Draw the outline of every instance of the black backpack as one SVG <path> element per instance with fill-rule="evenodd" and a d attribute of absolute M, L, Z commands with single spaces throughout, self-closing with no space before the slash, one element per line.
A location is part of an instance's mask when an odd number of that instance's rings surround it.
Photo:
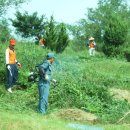
<path fill-rule="evenodd" d="M 35 67 L 36 71 L 38 74 L 40 78 L 45 78 L 46 71 L 43 67 L 42 64 L 44 64 L 44 62 L 40 64 L 37 64 Z M 48 66 L 49 68 L 49 65 Z"/>
<path fill-rule="evenodd" d="M 42 66 L 43 63 L 39 64 L 38 63 L 35 67 L 35 71 L 31 72 L 29 76 L 28 77 L 28 82 L 33 82 L 37 81 L 38 77 L 43 78 L 41 79 L 45 79 L 45 75 L 46 73 L 43 67 Z"/>
<path fill-rule="evenodd" d="M 35 66 L 36 71 L 39 76 L 41 77 L 45 77 L 45 71 L 43 67 L 42 68 L 42 64 L 39 64 Z"/>

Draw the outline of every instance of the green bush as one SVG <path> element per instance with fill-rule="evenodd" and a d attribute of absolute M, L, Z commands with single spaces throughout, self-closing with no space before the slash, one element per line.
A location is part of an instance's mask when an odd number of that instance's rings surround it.
<path fill-rule="evenodd" d="M 128 31 L 127 26 L 127 25 L 126 21 L 122 20 L 122 17 L 121 16 L 117 16 L 117 14 L 112 14 L 108 17 L 110 18 L 108 23 L 105 28 L 105 33 L 103 37 L 104 41 L 103 52 L 108 56 L 114 56 L 119 55 L 119 54 L 121 50 L 119 50 L 119 46 L 125 44 L 125 43 L 127 36 Z"/>

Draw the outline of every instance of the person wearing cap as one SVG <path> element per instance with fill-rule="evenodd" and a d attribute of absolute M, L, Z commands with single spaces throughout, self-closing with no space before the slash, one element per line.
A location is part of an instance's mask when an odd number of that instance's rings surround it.
<path fill-rule="evenodd" d="M 51 81 L 56 82 L 56 80 L 52 79 L 52 73 L 51 75 L 52 69 L 52 64 L 54 61 L 55 60 L 54 53 L 48 53 L 47 55 L 47 59 L 40 65 L 41 71 L 40 69 L 41 73 L 41 74 L 38 75 L 40 76 L 39 79 L 38 86 L 39 94 L 39 98 L 38 111 L 43 114 L 45 114 L 47 110 L 48 106 L 48 100 L 50 85 L 50 81 L 53 80 Z"/>
<path fill-rule="evenodd" d="M 16 40 L 15 39 L 11 39 L 9 42 L 9 47 L 7 48 L 5 53 L 6 61 L 7 76 L 7 84 L 6 88 L 7 86 L 7 91 L 11 93 L 12 93 L 12 89 L 13 85 L 16 83 L 18 76 L 18 69 L 19 67 L 20 69 L 21 65 L 17 60 L 16 57 L 16 53 L 14 49 L 14 48 L 16 44 Z M 17 67 L 18 64 L 18 68 Z"/>
<path fill-rule="evenodd" d="M 89 54 L 90 56 L 94 56 L 95 54 L 95 48 L 96 44 L 93 37 L 90 37 L 89 40 Z"/>

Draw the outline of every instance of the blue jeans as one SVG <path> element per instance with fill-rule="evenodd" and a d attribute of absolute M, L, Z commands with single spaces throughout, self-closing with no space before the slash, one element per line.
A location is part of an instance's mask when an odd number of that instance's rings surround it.
<path fill-rule="evenodd" d="M 48 106 L 48 98 L 49 94 L 50 82 L 42 80 L 39 80 L 38 88 L 39 90 L 39 103 L 38 108 L 39 112 L 45 114 L 47 110 Z"/>
<path fill-rule="evenodd" d="M 16 82 L 18 78 L 18 70 L 16 64 L 9 64 L 10 68 L 11 69 L 7 69 L 7 89 L 13 87 L 13 86 Z"/>

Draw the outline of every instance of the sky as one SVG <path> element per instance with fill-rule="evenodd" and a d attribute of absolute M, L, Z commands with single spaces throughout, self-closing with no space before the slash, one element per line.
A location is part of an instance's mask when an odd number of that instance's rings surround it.
<path fill-rule="evenodd" d="M 37 11 L 39 16 L 41 15 L 45 15 L 49 19 L 52 14 L 54 17 L 55 21 L 60 22 L 62 22 L 72 24 L 78 21 L 83 18 L 85 18 L 85 13 L 87 13 L 87 8 L 93 8 L 97 7 L 97 4 L 98 0 L 30 0 L 30 2 L 24 3 L 19 9 L 20 12 L 28 11 L 29 14 L 33 14 L 32 13 Z M 8 13 L 8 17 L 15 18 L 14 15 L 15 11 L 14 9 L 10 9 Z"/>

